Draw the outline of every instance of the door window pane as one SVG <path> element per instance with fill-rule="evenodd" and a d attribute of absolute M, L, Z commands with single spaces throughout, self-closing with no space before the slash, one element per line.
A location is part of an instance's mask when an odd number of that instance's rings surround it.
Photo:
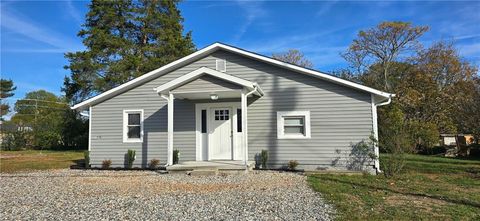
<path fill-rule="evenodd" d="M 229 110 L 215 110 L 215 120 L 228 120 L 230 119 L 229 115 L 229 113 L 230 115 Z"/>
<path fill-rule="evenodd" d="M 237 132 L 242 132 L 242 114 L 241 109 L 237 109 Z"/>
<path fill-rule="evenodd" d="M 206 110 L 202 110 L 201 115 L 201 131 L 202 133 L 206 133 L 207 131 L 207 121 L 206 123 L 207 112 Z"/>

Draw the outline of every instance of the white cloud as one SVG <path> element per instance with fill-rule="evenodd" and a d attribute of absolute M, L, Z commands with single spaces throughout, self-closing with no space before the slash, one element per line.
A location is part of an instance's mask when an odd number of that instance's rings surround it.
<path fill-rule="evenodd" d="M 66 6 L 66 8 L 68 13 L 77 23 L 77 24 L 81 25 L 83 22 L 83 17 L 78 11 L 75 7 L 72 1 L 73 0 L 67 0 L 66 2 L 65 0 Z"/>
<path fill-rule="evenodd" d="M 240 40 L 254 21 L 258 18 L 266 15 L 268 13 L 262 7 L 262 2 L 246 1 L 237 1 L 238 5 L 246 12 L 245 20 L 241 26 L 239 28 L 237 32 L 234 36 L 232 42 L 236 43 Z"/>
<path fill-rule="evenodd" d="M 16 11 L 11 10 L 7 10 L 4 5 L 2 5 L 1 24 L 0 22 L 1 27 L 11 31 L 13 33 L 19 34 L 25 37 L 49 45 L 43 49 L 19 49 L 11 48 L 7 50 L 14 51 L 22 51 L 22 50 L 26 52 L 35 51 L 41 52 L 41 50 L 49 51 L 54 50 L 70 51 L 77 50 L 84 47 L 81 44 L 73 39 L 48 28 L 36 24 L 28 19 L 20 13 Z"/>

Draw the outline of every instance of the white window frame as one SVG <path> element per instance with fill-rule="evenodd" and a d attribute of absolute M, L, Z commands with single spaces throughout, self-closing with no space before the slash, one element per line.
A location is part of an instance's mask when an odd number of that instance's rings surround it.
<path fill-rule="evenodd" d="M 215 66 L 217 71 L 222 72 L 226 72 L 227 70 L 227 66 L 226 59 L 216 59 L 216 66 Z M 221 70 L 219 67 L 219 61 L 223 61 L 224 66 L 223 66 Z"/>
<path fill-rule="evenodd" d="M 123 113 L 123 142 L 126 143 L 142 143 L 143 141 L 143 137 L 144 131 L 143 133 L 144 125 L 144 110 L 142 109 L 133 109 L 131 110 L 124 110 Z M 140 138 L 128 138 L 128 114 L 136 114 L 140 113 Z"/>
<path fill-rule="evenodd" d="M 277 138 L 280 139 L 310 139 L 311 137 L 311 132 L 310 115 L 310 111 L 277 111 Z M 284 118 L 287 117 L 303 117 L 304 119 L 304 134 L 302 135 L 298 134 L 285 134 L 284 131 Z"/>

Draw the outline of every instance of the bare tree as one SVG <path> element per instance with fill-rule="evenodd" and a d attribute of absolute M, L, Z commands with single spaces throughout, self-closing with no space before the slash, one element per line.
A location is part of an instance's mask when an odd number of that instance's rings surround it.
<path fill-rule="evenodd" d="M 292 64 L 307 68 L 313 68 L 313 63 L 309 60 L 307 59 L 303 53 L 296 49 L 291 49 L 284 53 L 273 54 L 272 57 L 275 59 Z"/>
<path fill-rule="evenodd" d="M 375 63 L 380 64 L 384 80 L 384 89 L 386 90 L 390 89 L 388 79 L 390 64 L 398 59 L 400 54 L 409 50 L 416 49 L 419 47 L 418 38 L 428 31 L 428 26 L 413 26 L 408 22 L 383 22 L 375 27 L 358 33 L 357 39 L 354 40 L 346 52 L 341 55 L 350 63 L 352 68 L 359 74 L 366 68 Z"/>

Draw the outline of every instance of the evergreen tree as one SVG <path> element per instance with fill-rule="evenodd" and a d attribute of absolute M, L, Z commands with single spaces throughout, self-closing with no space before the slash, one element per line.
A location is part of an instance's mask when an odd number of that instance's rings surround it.
<path fill-rule="evenodd" d="M 177 7 L 178 1 L 157 0 L 151 1 L 133 1 L 129 0 L 115 1 L 105 1 L 93 0 L 89 7 L 84 28 L 78 34 L 82 39 L 87 50 L 65 54 L 70 63 L 66 68 L 71 70 L 71 76 L 65 78 L 63 90 L 66 94 L 67 98 L 74 102 L 79 102 L 93 95 L 103 92 L 144 74 L 190 53 L 195 50 L 190 33 L 183 35 L 183 20 Z"/>
<path fill-rule="evenodd" d="M 13 91 L 17 89 L 16 88 L 14 85 L 12 80 L 0 79 L 0 96 L 1 100 L 0 105 L 0 120 L 4 121 L 3 120 L 3 116 L 7 115 L 8 114 L 10 110 L 10 106 L 8 104 L 5 100 L 10 97 L 14 96 L 14 95 Z"/>

